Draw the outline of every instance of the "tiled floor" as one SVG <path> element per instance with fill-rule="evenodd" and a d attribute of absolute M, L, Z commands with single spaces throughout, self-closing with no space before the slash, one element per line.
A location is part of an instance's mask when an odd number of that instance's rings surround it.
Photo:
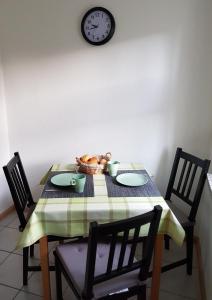
<path fill-rule="evenodd" d="M 9 299 L 24 300 L 35 300 L 42 299 L 42 295 L 41 276 L 40 272 L 32 272 L 29 276 L 29 282 L 27 287 L 23 287 L 22 282 L 22 252 L 15 250 L 16 241 L 19 235 L 17 228 L 18 221 L 15 213 L 13 213 L 2 221 L 0 223 L 0 299 L 5 300 Z M 161 277 L 160 300 L 200 300 L 198 276 L 196 260 L 194 256 L 194 261 L 193 276 L 187 276 L 185 270 L 185 265 L 176 269 L 162 274 Z M 175 245 L 170 251 L 164 251 L 164 261 L 170 261 L 170 259 L 179 257 L 184 250 L 183 248 L 180 248 Z M 64 280 L 64 300 L 76 300 Z M 52 298 L 56 300 L 55 293 L 55 283 L 54 272 L 51 273 Z M 33 258 L 33 264 L 39 264 L 39 250 L 36 245 L 35 258 Z M 55 245 L 51 245 L 50 254 L 50 261 L 53 261 L 52 249 L 53 249 Z"/>

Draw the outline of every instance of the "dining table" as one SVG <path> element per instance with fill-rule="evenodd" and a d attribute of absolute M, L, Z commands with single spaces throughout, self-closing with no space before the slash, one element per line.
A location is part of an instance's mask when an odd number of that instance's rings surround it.
<path fill-rule="evenodd" d="M 47 235 L 53 235 L 63 237 L 87 236 L 89 231 L 89 226 L 90 222 L 95 221 L 99 223 L 104 223 L 111 222 L 135 216 L 152 210 L 155 205 L 160 205 L 163 209 L 155 244 L 154 251 L 152 269 L 151 294 L 151 300 L 159 300 L 160 277 L 162 260 L 164 233 L 168 235 L 181 247 L 186 233 L 160 193 L 154 181 L 145 169 L 141 163 L 121 163 L 118 171 L 118 175 L 127 173 L 142 174 L 146 179 L 143 185 L 135 186 L 129 186 L 122 184 L 115 179 L 119 177 L 111 177 L 107 172 L 103 174 L 86 175 L 86 181 L 83 193 L 76 193 L 72 186 L 63 187 L 52 184 L 52 177 L 59 174 L 66 173 L 73 173 L 77 172 L 76 164 L 54 164 L 50 168 L 43 176 L 40 182 L 43 186 L 43 190 L 33 212 L 30 217 L 24 230 L 20 235 L 16 248 L 19 249 L 30 246 L 39 240 L 40 252 L 40 260 L 42 276 L 43 295 L 44 299 L 51 300 L 51 289 L 50 284 L 48 242 Z M 141 235 L 146 235 L 148 229 L 145 227 L 141 229 Z"/>

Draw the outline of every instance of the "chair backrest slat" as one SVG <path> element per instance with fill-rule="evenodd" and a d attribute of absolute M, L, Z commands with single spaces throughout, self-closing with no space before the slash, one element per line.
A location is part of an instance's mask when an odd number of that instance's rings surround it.
<path fill-rule="evenodd" d="M 14 204 L 19 218 L 20 224 L 20 230 L 23 230 L 26 224 L 26 219 L 24 213 L 25 207 L 27 206 L 29 207 L 35 204 L 34 203 L 32 196 L 27 179 L 25 173 L 20 157 L 18 152 L 15 152 L 13 158 L 9 161 L 7 165 L 3 167 L 4 172 L 8 183 Z"/>
<path fill-rule="evenodd" d="M 177 191 L 180 192 L 180 190 L 181 186 L 185 171 L 187 163 L 187 160 L 185 160 L 183 166 L 180 177 L 177 188 Z"/>
<path fill-rule="evenodd" d="M 181 194 L 184 195 L 187 185 L 191 170 L 192 166 L 192 162 L 190 161 L 189 163 L 188 170 L 187 170 L 184 182 L 182 189 Z"/>
<path fill-rule="evenodd" d="M 129 256 L 128 265 L 130 265 L 130 267 L 133 263 L 133 262 L 135 255 L 136 248 L 138 241 L 139 234 L 140 230 L 140 227 L 137 226 L 134 231 L 134 235 L 132 240 L 128 242 L 131 243 L 132 243 L 131 248 L 130 254 Z"/>
<path fill-rule="evenodd" d="M 19 200 L 20 206 L 21 204 L 22 209 L 24 209 L 25 205 L 25 203 L 26 195 L 24 191 L 24 187 L 22 185 L 19 173 L 17 170 L 17 166 L 14 166 L 13 170 L 11 170 L 11 177 L 13 181 L 17 196 Z"/>
<path fill-rule="evenodd" d="M 121 244 L 121 249 L 119 257 L 118 265 L 118 269 L 121 269 L 123 265 L 125 255 L 127 243 L 129 235 L 129 229 L 128 229 L 124 231 L 124 233 Z"/>
<path fill-rule="evenodd" d="M 189 199 L 192 187 L 194 180 L 197 170 L 198 166 L 196 164 L 193 169 L 192 175 L 190 181 L 188 189 L 185 197 L 188 199 Z"/>
<path fill-rule="evenodd" d="M 114 233 L 112 236 L 112 237 L 110 245 L 110 249 L 108 261 L 107 268 L 107 273 L 110 273 L 112 269 L 113 263 L 113 261 L 115 250 L 117 239 L 117 233 Z"/>
<path fill-rule="evenodd" d="M 90 227 L 88 246 L 85 280 L 83 295 L 88 298 L 92 296 L 92 291 L 95 284 L 99 283 L 132 271 L 138 269 L 142 270 L 144 267 L 145 271 L 138 272 L 139 276 L 144 280 L 148 278 L 148 272 L 152 256 L 155 238 L 158 230 L 162 209 L 160 206 L 155 206 L 154 210 L 139 216 L 111 223 L 103 224 L 98 225 L 96 222 L 91 222 Z M 107 240 L 109 252 L 105 267 L 101 274 L 95 275 L 95 265 L 98 246 L 104 239 Z M 139 237 L 140 229 L 143 225 L 147 226 L 149 225 L 148 233 L 145 241 L 147 246 L 145 246 L 145 253 L 139 259 L 135 260 L 135 255 L 137 244 L 144 241 L 144 239 Z M 114 262 L 114 257 L 116 254 L 116 259 Z M 117 251 L 120 251 L 118 256 Z"/>
<path fill-rule="evenodd" d="M 177 149 L 172 169 L 169 181 L 165 198 L 166 200 L 170 200 L 172 193 L 174 194 L 183 201 L 190 206 L 191 206 L 189 214 L 188 219 L 195 222 L 196 215 L 198 208 L 203 189 L 210 163 L 207 159 L 203 160 L 195 156 L 185 152 L 181 148 L 177 148 Z M 176 176 L 180 168 L 179 164 L 180 160 L 184 160 L 184 161 L 180 175 L 179 180 Z M 197 175 L 199 170 L 200 170 L 200 176 Z M 186 169 L 187 163 L 189 163 L 188 167 Z M 191 194 L 193 195 L 193 199 L 191 199 Z M 177 184 L 177 188 L 173 187 Z"/>

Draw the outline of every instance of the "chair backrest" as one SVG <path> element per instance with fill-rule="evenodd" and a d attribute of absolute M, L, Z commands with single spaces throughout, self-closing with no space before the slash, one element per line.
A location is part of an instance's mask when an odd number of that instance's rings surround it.
<path fill-rule="evenodd" d="M 183 151 L 182 148 L 177 148 L 177 149 L 169 181 L 165 198 L 166 200 L 170 200 L 172 194 L 174 194 L 183 201 L 190 206 L 190 209 L 188 219 L 191 221 L 195 221 L 196 216 L 204 185 L 205 181 L 207 177 L 207 173 L 210 165 L 210 161 L 206 159 L 204 160 Z M 182 159 L 182 168 L 180 168 L 180 162 Z M 192 199 L 191 196 L 191 190 L 192 192 Z M 178 172 L 178 176 L 176 176 Z"/>
<path fill-rule="evenodd" d="M 19 219 L 20 223 L 19 229 L 21 232 L 24 228 L 27 222 L 24 213 L 26 206 L 31 207 L 34 203 L 32 196 L 27 179 L 25 173 L 20 157 L 18 152 L 15 152 L 13 158 L 9 161 L 7 165 L 3 167 L 4 172 L 7 180 L 12 197 Z"/>
<path fill-rule="evenodd" d="M 153 210 L 142 215 L 119 221 L 105 224 L 98 225 L 96 222 L 91 222 L 90 227 L 88 245 L 87 259 L 85 279 L 85 284 L 83 294 L 88 298 L 92 296 L 92 291 L 94 285 L 140 268 L 139 275 L 139 279 L 143 281 L 147 279 L 153 251 L 155 239 L 157 233 L 162 211 L 161 206 L 155 206 Z M 98 242 L 99 244 L 103 240 L 107 240 L 109 244 L 109 251 L 104 273 L 102 274 L 95 275 L 95 266 Z M 147 236 L 145 239 L 145 246 L 141 258 L 135 261 L 135 253 L 138 243 L 144 242 L 144 237 L 140 237 L 140 228 L 145 225 L 149 227 Z M 118 245 L 120 250 L 118 257 L 118 262 L 116 265 L 114 261 L 114 255 Z M 130 251 L 125 259 L 126 248 L 130 246 Z"/>

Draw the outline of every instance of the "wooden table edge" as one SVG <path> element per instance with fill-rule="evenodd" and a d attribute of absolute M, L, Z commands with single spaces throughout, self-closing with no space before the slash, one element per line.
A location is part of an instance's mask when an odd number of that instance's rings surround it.
<path fill-rule="evenodd" d="M 164 235 L 162 234 L 158 234 L 156 237 L 155 245 L 154 249 L 153 262 L 152 281 L 151 288 L 151 295 L 150 300 L 159 300 L 160 282 L 160 278 L 162 261 L 163 247 Z"/>

